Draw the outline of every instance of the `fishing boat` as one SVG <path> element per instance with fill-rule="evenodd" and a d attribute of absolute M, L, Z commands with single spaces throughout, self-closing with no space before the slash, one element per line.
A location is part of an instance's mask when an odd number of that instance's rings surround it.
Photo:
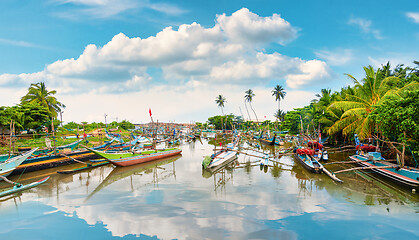
<path fill-rule="evenodd" d="M 419 187 L 419 169 L 411 167 L 402 167 L 399 165 L 384 161 L 379 152 L 369 152 L 365 154 L 359 154 L 351 156 L 350 157 L 351 160 L 359 165 L 364 168 L 369 169 L 379 174 L 396 182 L 404 185 L 408 187 L 414 187 L 415 189 Z"/>
<path fill-rule="evenodd" d="M 276 135 L 275 135 L 271 138 L 263 138 L 265 137 L 259 138 L 259 140 L 260 142 L 267 145 L 275 145 L 275 143 Z"/>
<path fill-rule="evenodd" d="M 26 190 L 37 186 L 47 181 L 50 177 L 48 176 L 38 181 L 30 183 L 31 184 L 22 185 L 24 184 L 15 184 L 11 189 L 0 192 L 0 197 L 3 197 L 8 195 Z"/>
<path fill-rule="evenodd" d="M 9 175 L 20 165 L 34 152 L 39 148 L 35 148 L 31 150 L 24 153 L 24 154 L 12 157 L 0 163 L 0 175 L 6 177 Z"/>
<path fill-rule="evenodd" d="M 295 157 L 301 165 L 310 171 L 314 173 L 321 173 L 321 166 L 317 160 L 311 156 L 315 155 L 314 154 L 314 150 L 302 148 L 300 148 L 295 150 L 294 155 Z"/>
<path fill-rule="evenodd" d="M 232 143 L 227 144 L 227 147 L 215 153 L 211 156 L 206 156 L 203 161 L 202 165 L 204 169 L 210 169 L 214 171 L 221 168 L 224 165 L 236 159 L 238 154 L 237 150 L 238 150 L 239 137 L 236 137 L 233 141 Z"/>
<path fill-rule="evenodd" d="M 155 160 L 180 154 L 182 150 L 177 148 L 173 148 L 153 150 L 143 151 L 132 151 L 130 152 L 126 151 L 122 151 L 110 153 L 96 150 L 85 147 L 90 151 L 101 157 L 102 157 L 116 166 L 120 166 L 122 167 L 129 166 L 141 163 Z"/>

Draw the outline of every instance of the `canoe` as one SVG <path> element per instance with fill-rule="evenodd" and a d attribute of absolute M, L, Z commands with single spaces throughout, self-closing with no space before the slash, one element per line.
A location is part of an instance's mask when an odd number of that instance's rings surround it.
<path fill-rule="evenodd" d="M 15 156 L 4 161 L 5 162 L 0 163 L 0 175 L 6 177 L 8 176 L 20 165 L 34 152 L 39 148 L 35 148 L 29 151 L 28 151 L 21 155 Z"/>
<path fill-rule="evenodd" d="M 371 167 L 371 170 L 389 179 L 408 187 L 412 187 L 417 188 L 419 187 L 419 169 L 415 168 L 403 167 L 403 168 L 396 164 L 391 163 L 379 160 L 373 160 L 367 161 L 369 160 L 368 156 L 364 155 L 354 155 L 349 158 L 355 162 L 359 165 L 363 167 Z M 382 166 L 384 168 L 378 168 Z"/>
<path fill-rule="evenodd" d="M 181 153 L 182 151 L 181 149 L 173 148 L 157 150 L 153 150 L 140 152 L 129 152 L 123 151 L 110 153 L 96 150 L 89 148 L 85 148 L 99 156 L 104 158 L 116 166 L 124 167 L 155 160 L 176 155 Z"/>
<path fill-rule="evenodd" d="M 295 153 L 294 155 L 295 157 L 301 165 L 310 171 L 314 173 L 321 173 L 322 171 L 320 164 L 314 159 L 306 154 L 302 155 Z"/>
<path fill-rule="evenodd" d="M 21 185 L 23 184 L 16 185 L 11 189 L 4 191 L 0 193 L 0 197 L 2 197 L 15 193 L 29 189 L 37 186 L 47 181 L 50 177 L 48 176 L 38 181 L 30 183 L 31 184 Z"/>
<path fill-rule="evenodd" d="M 268 145 L 275 145 L 276 134 L 275 136 L 269 139 L 265 138 L 261 138 L 259 139 L 261 143 Z"/>

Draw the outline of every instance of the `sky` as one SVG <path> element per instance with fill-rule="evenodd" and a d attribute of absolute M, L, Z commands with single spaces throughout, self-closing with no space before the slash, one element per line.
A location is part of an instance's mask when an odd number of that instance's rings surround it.
<path fill-rule="evenodd" d="M 30 1 L 2 0 L 0 4 L 0 106 L 11 106 L 19 103 L 32 83 L 44 82 L 49 90 L 57 90 L 56 98 L 67 106 L 61 115 L 64 122 L 104 122 L 106 113 L 108 122 L 127 120 L 134 123 L 145 123 L 150 121 L 148 110 L 152 110 L 154 120 L 162 122 L 205 122 L 209 117 L 222 114 L 215 102 L 217 95 L 223 95 L 226 99 L 224 112 L 253 119 L 257 118 L 244 100 L 245 90 L 252 89 L 255 95 L 251 104 L 258 118 L 274 120 L 273 116 L 278 107 L 285 111 L 307 105 L 323 87 L 337 91 L 352 83 L 344 74 L 349 73 L 361 80 L 363 76 L 363 67 L 370 65 L 376 68 L 388 62 L 394 67 L 399 64 L 413 66 L 413 60 L 419 60 L 419 0 L 388 1 L 318 1 L 246 0 L 213 1 L 93 0 L 34 0 Z M 279 106 L 272 95 L 272 89 L 279 84 L 287 91 Z"/>

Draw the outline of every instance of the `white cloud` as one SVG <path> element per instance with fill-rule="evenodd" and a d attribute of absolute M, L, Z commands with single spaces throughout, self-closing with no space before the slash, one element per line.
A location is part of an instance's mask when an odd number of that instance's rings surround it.
<path fill-rule="evenodd" d="M 344 65 L 353 60 L 353 51 L 349 49 L 336 49 L 331 51 L 327 50 L 319 50 L 314 52 L 317 57 L 326 61 L 329 65 L 334 66 L 340 66 Z"/>
<path fill-rule="evenodd" d="M 325 62 L 317 60 L 311 60 L 309 61 L 300 63 L 300 68 L 303 73 L 296 74 L 292 74 L 288 75 L 286 83 L 289 87 L 294 88 L 298 88 L 304 86 L 311 85 L 323 82 L 324 79 L 331 79 L 331 71 Z"/>
<path fill-rule="evenodd" d="M 179 15 L 185 13 L 186 11 L 174 5 L 167 3 L 151 3 L 147 0 L 142 0 L 138 1 L 134 0 L 120 0 L 116 1 L 112 0 L 54 0 L 59 4 L 71 4 L 75 6 L 76 10 L 69 11 L 65 12 L 59 12 L 57 15 L 66 18 L 77 19 L 81 16 L 91 18 L 108 18 L 113 17 L 125 12 L 141 9 L 151 9 L 165 14 L 172 15 Z"/>
<path fill-rule="evenodd" d="M 348 24 L 358 26 L 364 33 L 368 34 L 372 34 L 375 38 L 379 40 L 383 38 L 380 31 L 372 28 L 372 22 L 369 20 L 361 18 L 359 18 L 351 16 L 348 22 Z"/>
<path fill-rule="evenodd" d="M 294 89 L 308 87 L 323 80 L 330 80 L 332 72 L 325 62 L 318 60 L 305 60 L 286 56 L 279 53 L 260 53 L 259 48 L 271 43 L 289 41 L 295 37 L 296 30 L 287 22 L 276 15 L 269 17 L 260 17 L 243 8 L 230 16 L 222 15 L 218 16 L 214 27 L 206 28 L 197 23 L 179 25 L 177 29 L 167 27 L 157 34 L 143 39 L 138 37 L 130 38 L 122 33 L 115 35 L 105 46 L 88 45 L 78 58 L 60 60 L 46 66 L 44 70 L 36 73 L 20 74 L 0 74 L 0 85 L 6 87 L 13 82 L 20 86 L 44 80 L 48 87 L 58 90 L 68 108 L 72 105 L 65 101 L 74 101 L 76 95 L 83 95 L 86 102 L 95 95 L 107 96 L 107 99 L 122 98 L 110 94 L 121 94 L 132 96 L 122 102 L 136 102 L 140 99 L 149 105 L 143 108 L 148 109 L 150 103 L 166 101 L 171 102 L 186 98 L 183 106 L 191 105 L 191 99 L 201 99 L 196 102 L 196 108 L 176 110 L 174 114 L 182 115 L 188 110 L 197 110 L 201 114 L 209 115 L 201 110 L 205 102 L 210 102 L 208 107 L 213 106 L 213 96 L 219 95 L 218 90 L 230 89 L 230 93 L 237 93 L 229 99 L 238 98 L 233 112 L 237 113 L 239 106 L 243 104 L 243 93 L 248 87 L 261 88 L 274 80 L 286 83 L 286 87 Z M 250 33 L 258 28 L 268 36 L 258 39 Z M 94 99 L 88 109 L 100 110 L 92 105 L 97 104 Z M 112 111 L 130 110 L 123 107 Z M 169 119 L 178 116 L 167 113 Z M 244 18 L 246 25 L 238 24 Z M 204 93 L 196 89 L 203 89 L 209 93 Z M 176 109 L 176 103 L 170 109 Z M 76 111 L 82 111 L 79 105 Z M 233 27 L 237 23 L 237 30 Z M 103 116 L 102 112 L 97 116 Z M 91 110 L 86 111 L 91 114 Z"/>
<path fill-rule="evenodd" d="M 282 44 L 294 40 L 297 36 L 298 30 L 290 25 L 292 24 L 281 18 L 279 14 L 275 14 L 271 17 L 261 17 L 251 12 L 246 8 L 242 8 L 241 10 L 237 11 L 230 16 L 224 14 L 217 16 L 217 22 L 226 34 L 232 41 L 249 42 L 253 44 L 259 42 L 265 43 L 274 41 Z"/>
<path fill-rule="evenodd" d="M 16 46 L 22 47 L 35 48 L 47 49 L 48 47 L 43 46 L 34 44 L 29 42 L 18 40 L 12 40 L 8 39 L 0 38 L 0 44 L 4 44 Z"/>
<path fill-rule="evenodd" d="M 414 22 L 418 24 L 419 24 L 419 12 L 408 12 L 407 11 L 406 16 L 412 20 Z"/>

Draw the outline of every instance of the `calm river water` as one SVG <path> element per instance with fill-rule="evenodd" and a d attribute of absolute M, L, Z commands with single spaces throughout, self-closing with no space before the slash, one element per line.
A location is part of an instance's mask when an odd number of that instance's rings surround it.
<path fill-rule="evenodd" d="M 340 174 L 344 184 L 335 183 L 325 175 L 313 174 L 304 169 L 290 156 L 284 156 L 265 169 L 260 169 L 258 158 L 242 155 L 227 168 L 215 174 L 201 170 L 203 156 L 212 154 L 213 146 L 204 141 L 180 145 L 182 156 L 125 168 L 118 168 L 108 165 L 80 173 L 65 175 L 56 174 L 57 169 L 25 174 L 19 180 L 24 183 L 39 179 L 45 175 L 51 175 L 51 179 L 41 186 L 11 197 L 0 199 L 0 239 L 133 239 L 137 238 L 152 239 L 419 239 L 419 194 L 413 194 L 385 182 L 366 181 L 370 177 L 353 173 Z M 348 154 L 329 154 L 332 160 L 347 160 Z M 275 153 L 277 146 L 263 149 L 271 154 Z M 75 168 L 76 164 L 59 168 L 59 170 Z M 20 176 L 12 176 L 11 180 L 17 180 Z M 333 170 L 340 168 L 334 165 Z M 1 182 L 0 187 L 6 186 Z"/>

